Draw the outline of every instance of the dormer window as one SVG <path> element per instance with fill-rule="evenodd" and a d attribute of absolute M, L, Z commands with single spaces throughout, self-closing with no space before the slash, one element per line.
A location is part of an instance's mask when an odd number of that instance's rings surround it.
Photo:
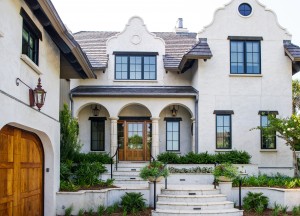
<path fill-rule="evenodd" d="M 157 69 L 156 57 L 157 53 L 113 53 L 116 55 L 115 58 L 115 79 L 118 80 L 156 80 L 156 73 Z"/>

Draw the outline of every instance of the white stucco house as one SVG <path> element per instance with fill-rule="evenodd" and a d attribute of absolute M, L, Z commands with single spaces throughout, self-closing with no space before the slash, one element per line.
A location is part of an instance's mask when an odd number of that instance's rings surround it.
<path fill-rule="evenodd" d="M 118 156 L 121 161 L 147 161 L 151 156 L 155 157 L 160 153 L 168 151 L 184 154 L 192 151 L 213 153 L 235 150 L 246 150 L 252 157 L 252 163 L 257 164 L 262 172 L 275 172 L 292 173 L 292 153 L 283 141 L 274 137 L 268 140 L 257 130 L 249 130 L 260 125 L 267 126 L 267 116 L 270 112 L 283 117 L 290 116 L 292 112 L 291 103 L 291 87 L 292 75 L 299 71 L 299 48 L 291 43 L 291 34 L 278 23 L 275 13 L 267 8 L 256 0 L 234 0 L 216 11 L 212 23 L 198 33 L 189 32 L 182 24 L 182 18 L 174 32 L 150 32 L 141 17 L 132 17 L 121 32 L 92 31 L 75 33 L 74 37 L 87 55 L 98 78 L 96 79 L 70 80 L 72 112 L 79 119 L 80 137 L 83 144 L 82 152 L 106 152 L 114 155 L 118 147 Z"/>
<path fill-rule="evenodd" d="M 24 0 L 5 0 L 0 2 L 0 73 L 2 77 L 0 81 L 0 215 L 16 216 L 23 215 L 55 215 L 56 193 L 59 189 L 60 141 L 59 107 L 60 89 L 60 78 L 94 78 L 96 74 L 93 73 L 88 60 L 77 43 L 68 32 L 59 17 L 50 1 L 44 0 L 36 1 Z M 46 98 L 42 107 L 41 100 L 34 99 L 33 91 L 37 86 L 39 77 L 43 88 L 46 92 Z"/>

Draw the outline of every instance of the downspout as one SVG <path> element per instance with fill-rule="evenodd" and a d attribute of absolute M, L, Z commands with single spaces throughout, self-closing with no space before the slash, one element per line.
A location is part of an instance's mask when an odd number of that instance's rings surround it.
<path fill-rule="evenodd" d="M 74 104 L 73 99 L 73 95 L 71 91 L 69 94 L 69 96 L 71 104 L 70 103 L 71 114 L 73 118 L 74 116 L 74 110 L 73 105 L 74 107 L 73 102 Z"/>
<path fill-rule="evenodd" d="M 198 141 L 198 104 L 199 96 L 197 91 L 197 94 L 195 98 L 195 153 L 198 153 L 199 152 Z"/>

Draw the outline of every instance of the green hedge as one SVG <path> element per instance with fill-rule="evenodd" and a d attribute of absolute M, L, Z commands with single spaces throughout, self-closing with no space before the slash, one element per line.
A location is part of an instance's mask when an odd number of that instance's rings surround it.
<path fill-rule="evenodd" d="M 250 162 L 251 157 L 248 152 L 242 151 L 238 151 L 234 150 L 234 151 L 227 152 L 214 154 L 208 154 L 207 152 L 203 153 L 195 153 L 191 152 L 185 155 L 181 156 L 173 152 L 165 152 L 158 155 L 157 158 L 160 161 L 164 163 L 173 164 L 212 164 L 216 162 L 218 163 L 222 163 L 243 164 L 249 164 Z"/>
<path fill-rule="evenodd" d="M 109 155 L 106 153 L 97 153 L 91 152 L 89 153 L 77 153 L 74 157 L 74 163 L 90 162 L 88 163 L 98 162 L 102 164 L 109 164 L 111 163 L 111 159 Z"/>

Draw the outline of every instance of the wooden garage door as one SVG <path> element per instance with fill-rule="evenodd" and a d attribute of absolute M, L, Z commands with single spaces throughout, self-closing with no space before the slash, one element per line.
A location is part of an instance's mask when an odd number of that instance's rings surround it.
<path fill-rule="evenodd" d="M 43 152 L 41 142 L 34 134 L 9 126 L 5 126 L 0 132 L 0 216 L 39 216 L 43 215 Z"/>

